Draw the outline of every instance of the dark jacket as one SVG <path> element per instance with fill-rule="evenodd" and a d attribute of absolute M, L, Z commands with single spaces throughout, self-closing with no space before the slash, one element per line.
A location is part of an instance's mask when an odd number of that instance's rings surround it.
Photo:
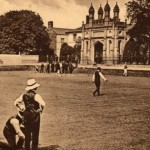
<path fill-rule="evenodd" d="M 100 83 L 100 78 L 99 71 L 97 69 L 95 72 L 95 83 Z"/>
<path fill-rule="evenodd" d="M 24 115 L 24 119 L 25 125 L 31 124 L 34 123 L 40 119 L 40 115 L 37 111 L 39 108 L 39 103 L 36 101 L 34 99 L 36 93 L 33 91 L 29 91 L 23 95 L 23 99 L 25 106 L 26 110 L 25 108 Z"/>

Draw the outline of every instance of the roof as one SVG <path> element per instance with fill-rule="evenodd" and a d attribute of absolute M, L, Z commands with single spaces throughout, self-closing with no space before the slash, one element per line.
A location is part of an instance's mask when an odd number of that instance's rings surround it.
<path fill-rule="evenodd" d="M 98 14 L 103 14 L 103 7 L 102 9 L 101 4 L 98 11 Z"/>
<path fill-rule="evenodd" d="M 78 28 L 69 30 L 68 32 L 67 30 L 67 33 L 78 32 L 82 32 L 82 27 L 80 27 Z"/>
<path fill-rule="evenodd" d="M 119 8 L 117 4 L 117 2 L 114 8 L 114 12 L 119 12 Z"/>
<path fill-rule="evenodd" d="M 65 35 L 67 31 L 69 31 L 73 29 L 63 28 L 52 28 L 55 33 L 59 35 Z"/>
<path fill-rule="evenodd" d="M 89 13 L 91 14 L 92 12 L 92 15 L 95 11 L 93 6 L 91 2 L 91 5 L 89 9 Z"/>
<path fill-rule="evenodd" d="M 110 5 L 108 4 L 108 0 L 104 8 L 105 11 L 110 11 Z"/>

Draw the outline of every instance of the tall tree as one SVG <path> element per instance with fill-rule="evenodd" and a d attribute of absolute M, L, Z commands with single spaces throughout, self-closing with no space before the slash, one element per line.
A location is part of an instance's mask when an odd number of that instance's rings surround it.
<path fill-rule="evenodd" d="M 69 46 L 67 43 L 63 43 L 60 50 L 60 59 L 64 61 L 71 61 L 73 52 L 74 51 L 73 47 Z"/>
<path fill-rule="evenodd" d="M 132 0 L 127 3 L 126 2 L 127 10 L 127 16 L 130 21 L 131 24 L 133 24 L 133 26 L 128 32 L 128 33 L 130 36 L 130 37 L 135 39 L 136 43 L 139 46 L 136 46 L 136 53 L 135 53 L 137 58 L 136 61 L 138 63 L 145 63 L 145 60 L 148 59 L 149 59 L 149 65 L 150 63 L 150 1 L 148 0 Z M 126 54 L 126 49 L 125 52 Z"/>
<path fill-rule="evenodd" d="M 124 49 L 123 60 L 125 62 L 130 62 L 131 65 L 132 63 L 138 61 L 135 59 L 137 59 L 136 55 L 137 57 L 136 51 L 137 53 L 137 49 L 139 49 L 138 45 L 134 39 L 132 38 L 130 38 L 128 42 L 126 44 Z"/>
<path fill-rule="evenodd" d="M 81 59 L 81 41 L 80 43 L 76 43 L 74 47 L 74 54 L 73 55 L 75 62 L 77 61 L 79 63 Z"/>
<path fill-rule="evenodd" d="M 66 62 L 66 60 L 74 62 L 76 61 L 76 59 L 80 60 L 81 50 L 81 43 L 76 43 L 74 46 L 74 47 L 69 46 L 67 43 L 63 43 L 60 50 L 60 56 L 61 60 L 65 60 Z"/>
<path fill-rule="evenodd" d="M 50 52 L 49 45 L 50 41 L 47 29 L 44 25 L 42 20 L 40 16 L 34 12 L 26 10 L 22 10 L 20 11 L 11 11 L 1 16 L 0 17 L 0 53 L 7 54 L 20 54 L 18 53 L 25 54 L 47 54 Z"/>

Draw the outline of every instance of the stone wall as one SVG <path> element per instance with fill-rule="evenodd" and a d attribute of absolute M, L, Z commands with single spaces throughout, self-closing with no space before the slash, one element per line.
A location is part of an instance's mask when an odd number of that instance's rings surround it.
<path fill-rule="evenodd" d="M 27 64 L 38 63 L 39 61 L 39 56 L 37 55 L 13 55 L 5 54 L 1 54 L 0 56 L 1 64 L 8 65 L 14 65 Z"/>

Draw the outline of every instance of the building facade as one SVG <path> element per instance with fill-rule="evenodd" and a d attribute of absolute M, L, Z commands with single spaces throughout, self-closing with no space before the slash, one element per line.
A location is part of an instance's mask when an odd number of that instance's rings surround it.
<path fill-rule="evenodd" d="M 68 43 L 68 37 L 66 33 L 66 32 L 70 30 L 71 29 L 63 28 L 54 28 L 53 25 L 53 21 L 49 21 L 48 24 L 48 28 L 49 36 L 51 40 L 51 44 L 50 45 L 53 50 L 54 48 L 54 52 L 58 57 L 60 56 L 60 52 L 61 46 L 64 42 Z"/>
<path fill-rule="evenodd" d="M 81 27 L 76 29 L 68 30 L 66 29 L 64 36 L 64 41 L 68 43 L 68 45 L 73 46 L 75 45 L 77 41 L 80 41 L 77 39 L 81 39 L 81 59 L 80 63 L 83 64 L 115 64 L 120 63 L 121 60 L 123 55 L 123 51 L 127 40 L 126 30 L 127 32 L 127 24 L 125 20 L 125 22 L 121 22 L 119 16 L 120 9 L 117 3 L 113 9 L 113 18 L 110 18 L 110 14 L 111 8 L 107 1 L 104 9 L 100 6 L 97 13 L 97 19 L 95 19 L 95 10 L 92 4 L 91 5 L 89 9 L 89 13 L 86 17 L 86 21 L 85 23 L 83 22 Z M 58 41 L 56 41 L 56 45 L 59 45 Z M 58 55 L 59 57 L 59 52 Z"/>
<path fill-rule="evenodd" d="M 124 47 L 126 42 L 126 30 L 127 26 L 126 22 L 121 22 L 119 18 L 119 12 L 120 10 L 117 4 L 117 2 L 113 10 L 114 14 L 113 18 L 110 18 L 110 10 L 111 10 L 110 6 L 107 2 L 104 8 L 104 9 L 100 6 L 97 14 L 98 18 L 99 19 L 95 19 L 95 10 L 91 3 L 91 5 L 89 9 L 89 14 L 86 18 L 86 23 L 83 23 L 82 28 L 82 42 L 81 59 L 81 63 L 86 64 L 91 64 L 95 63 L 102 64 L 100 63 L 109 64 L 117 64 L 122 59 Z"/>

